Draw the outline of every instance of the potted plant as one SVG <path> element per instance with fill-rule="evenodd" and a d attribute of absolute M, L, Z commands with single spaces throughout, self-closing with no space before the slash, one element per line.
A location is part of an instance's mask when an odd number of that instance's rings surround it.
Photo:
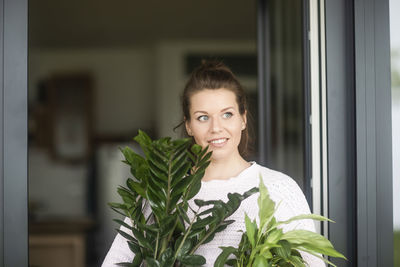
<path fill-rule="evenodd" d="M 336 251 L 329 240 L 317 233 L 305 230 L 292 230 L 285 232 L 279 227 L 297 220 L 310 219 L 321 221 L 332 221 L 325 217 L 313 214 L 299 215 L 284 221 L 277 221 L 274 215 L 276 208 L 275 202 L 270 199 L 268 191 L 260 178 L 260 182 L 259 187 L 260 195 L 258 199 L 259 211 L 259 228 L 255 220 L 251 221 L 246 213 L 245 220 L 246 231 L 242 236 L 241 241 L 238 247 L 221 247 L 223 251 L 216 260 L 214 267 L 221 267 L 227 265 L 238 267 L 270 267 L 274 266 L 287 267 L 304 267 L 306 265 L 299 251 L 306 252 L 320 258 L 331 265 L 336 266 L 319 254 L 322 254 L 333 257 L 338 257 L 346 259 L 342 254 Z"/>
<path fill-rule="evenodd" d="M 113 210 L 128 218 L 130 223 L 121 220 L 115 219 L 117 223 L 125 227 L 128 231 L 117 229 L 118 233 L 126 238 L 130 249 L 134 255 L 133 262 L 118 263 L 122 266 L 198 266 L 205 264 L 206 259 L 200 255 L 195 254 L 197 248 L 213 239 L 215 234 L 223 230 L 234 221 L 226 219 L 237 210 L 242 200 L 257 192 L 258 188 L 254 188 L 241 195 L 237 193 L 228 194 L 228 201 L 215 200 L 211 201 L 194 200 L 197 208 L 192 207 L 187 203 L 199 192 L 201 185 L 201 180 L 210 161 L 211 152 L 207 152 L 207 148 L 202 149 L 199 145 L 193 145 L 191 139 L 172 140 L 168 137 L 153 141 L 144 132 L 140 131 L 134 139 L 140 144 L 145 156 L 140 156 L 128 147 L 121 150 L 125 158 L 123 162 L 129 165 L 133 177 L 127 179 L 126 186 L 120 186 L 117 191 L 122 198 L 123 203 L 108 203 Z"/>

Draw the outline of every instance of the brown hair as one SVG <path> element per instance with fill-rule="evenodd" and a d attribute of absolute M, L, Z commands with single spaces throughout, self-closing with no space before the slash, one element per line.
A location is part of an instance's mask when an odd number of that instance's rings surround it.
<path fill-rule="evenodd" d="M 243 88 L 238 80 L 230 69 L 226 65 L 221 62 L 215 61 L 202 61 L 202 64 L 193 71 L 184 89 L 182 97 L 182 108 L 184 119 L 190 121 L 190 97 L 194 94 L 205 89 L 218 89 L 223 88 L 231 91 L 235 94 L 237 103 L 239 108 L 239 113 L 242 115 L 246 114 L 250 116 L 248 113 L 246 96 Z M 242 131 L 240 143 L 238 147 L 239 152 L 242 157 L 248 156 L 250 139 L 249 132 L 249 121 L 247 118 L 247 127 Z"/>

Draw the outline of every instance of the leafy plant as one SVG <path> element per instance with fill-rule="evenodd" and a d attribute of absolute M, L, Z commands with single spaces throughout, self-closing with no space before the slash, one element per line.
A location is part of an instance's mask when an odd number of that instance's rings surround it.
<path fill-rule="evenodd" d="M 241 195 L 236 193 L 227 195 L 229 200 L 225 203 L 220 200 L 205 201 L 195 199 L 194 203 L 198 206 L 195 210 L 187 203 L 199 192 L 201 185 L 201 180 L 210 161 L 211 152 L 207 153 L 207 148 L 202 149 L 199 145 L 192 145 L 190 139 L 171 140 L 170 138 L 163 138 L 154 141 L 141 130 L 138 135 L 134 138 L 140 145 L 144 153 L 145 157 L 140 156 L 127 147 L 121 150 L 125 158 L 124 162 L 130 166 L 131 173 L 134 178 L 127 178 L 126 187 L 121 186 L 117 189 L 124 203 L 108 203 L 113 210 L 130 219 L 131 225 L 121 220 L 115 219 L 114 221 L 127 228 L 128 232 L 117 230 L 120 234 L 126 238 L 130 249 L 135 254 L 132 262 L 118 263 L 122 266 L 199 266 L 205 264 L 206 260 L 200 255 L 194 254 L 199 246 L 212 240 L 215 234 L 223 230 L 234 221 L 226 219 L 237 210 L 242 200 L 259 190 L 254 188 Z"/>
<path fill-rule="evenodd" d="M 305 230 L 292 230 L 285 233 L 278 227 L 292 222 L 297 220 L 310 219 L 321 221 L 332 221 L 325 217 L 313 214 L 301 215 L 295 216 L 285 221 L 277 221 L 274 216 L 276 210 L 275 203 L 271 200 L 267 189 L 260 178 L 260 195 L 258 199 L 260 228 L 258 228 L 255 220 L 251 221 L 249 217 L 245 213 L 245 221 L 246 231 L 242 236 L 241 241 L 238 248 L 232 247 L 221 247 L 223 250 L 215 262 L 215 267 L 221 267 L 226 264 L 237 267 L 251 266 L 270 267 L 274 266 L 289 267 L 301 267 L 306 265 L 299 251 L 304 251 L 317 257 L 334 266 L 334 264 L 319 255 L 322 254 L 333 257 L 338 257 L 346 259 L 342 254 L 336 251 L 329 240 L 319 234 Z M 234 258 L 227 259 L 232 254 Z"/>

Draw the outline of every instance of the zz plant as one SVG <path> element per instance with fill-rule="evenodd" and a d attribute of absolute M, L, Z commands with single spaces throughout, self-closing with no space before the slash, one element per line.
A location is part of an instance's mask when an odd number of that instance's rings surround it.
<path fill-rule="evenodd" d="M 342 254 L 336 251 L 330 241 L 319 234 L 305 230 L 292 230 L 284 233 L 279 226 L 290 223 L 297 220 L 310 219 L 321 221 L 332 221 L 325 217 L 319 215 L 311 214 L 301 215 L 295 216 L 285 221 L 277 221 L 274 215 L 276 210 L 275 203 L 270 199 L 268 191 L 260 178 L 260 183 L 259 187 L 260 195 L 258 199 L 260 228 L 255 221 L 251 221 L 249 217 L 245 213 L 245 221 L 246 231 L 242 236 L 241 241 L 238 247 L 221 247 L 223 250 L 217 259 L 214 265 L 216 267 L 222 267 L 226 264 L 231 266 L 240 267 L 271 267 L 275 266 L 286 267 L 303 267 L 307 266 L 302 257 L 299 251 L 306 252 L 313 255 L 334 266 L 334 264 L 321 256 L 322 254 L 333 257 L 337 257 L 346 259 Z"/>
<path fill-rule="evenodd" d="M 220 200 L 211 201 L 193 200 L 198 207 L 194 209 L 189 205 L 189 201 L 197 194 L 201 186 L 201 180 L 210 161 L 211 152 L 207 152 L 207 148 L 202 149 L 199 145 L 193 145 L 190 139 L 172 140 L 168 137 L 153 141 L 144 132 L 140 131 L 138 135 L 134 138 L 140 145 L 144 153 L 144 158 L 127 147 L 121 150 L 125 158 L 123 162 L 129 165 L 133 178 L 127 178 L 126 187 L 120 186 L 117 191 L 122 198 L 123 203 L 108 203 L 113 210 L 129 219 L 130 224 L 118 219 L 113 220 L 124 227 L 129 231 L 117 229 L 118 233 L 126 238 L 130 249 L 134 255 L 132 262 L 119 263 L 120 266 L 158 266 L 162 267 L 177 266 L 200 266 L 206 263 L 206 259 L 200 255 L 195 254 L 198 247 L 212 240 L 215 234 L 223 230 L 234 221 L 226 219 L 237 210 L 242 200 L 257 192 L 258 188 L 254 188 L 241 195 L 236 193 L 227 195 L 229 200 L 225 203 Z"/>

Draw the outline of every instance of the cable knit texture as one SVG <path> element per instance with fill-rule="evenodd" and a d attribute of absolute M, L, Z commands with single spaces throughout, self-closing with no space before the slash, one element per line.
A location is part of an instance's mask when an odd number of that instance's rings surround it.
<path fill-rule="evenodd" d="M 225 202 L 228 201 L 226 194 L 236 192 L 242 194 L 248 190 L 259 185 L 259 176 L 261 175 L 264 183 L 268 189 L 271 198 L 276 204 L 278 208 L 275 216 L 278 221 L 286 220 L 297 215 L 311 213 L 303 193 L 295 181 L 286 175 L 276 171 L 261 166 L 253 161 L 251 166 L 241 172 L 238 176 L 225 180 L 213 180 L 206 182 L 202 182 L 202 187 L 198 194 L 189 202 L 192 208 L 196 208 L 193 199 L 214 200 L 220 199 Z M 237 211 L 229 218 L 236 221 L 228 226 L 223 232 L 217 233 L 212 241 L 201 246 L 195 253 L 205 256 L 207 262 L 205 266 L 213 266 L 216 259 L 221 252 L 220 246 L 232 246 L 237 247 L 240 241 L 242 233 L 241 231 L 245 232 L 244 214 L 246 213 L 252 219 L 256 218 L 258 223 L 258 206 L 257 199 L 260 194 L 257 193 L 244 200 Z M 118 234 L 117 235 L 103 263 L 102 267 L 116 266 L 115 264 L 121 262 L 131 262 L 134 255 L 129 249 L 125 238 Z M 295 229 L 302 229 L 311 231 L 315 231 L 315 226 L 313 220 L 302 220 L 293 222 L 283 227 L 284 232 Z M 318 258 L 306 253 L 301 253 L 302 257 L 310 267 L 320 267 L 325 266 L 324 262 Z M 129 231 L 125 228 L 121 227 L 125 231 Z M 126 218 L 125 222 L 130 223 Z"/>

